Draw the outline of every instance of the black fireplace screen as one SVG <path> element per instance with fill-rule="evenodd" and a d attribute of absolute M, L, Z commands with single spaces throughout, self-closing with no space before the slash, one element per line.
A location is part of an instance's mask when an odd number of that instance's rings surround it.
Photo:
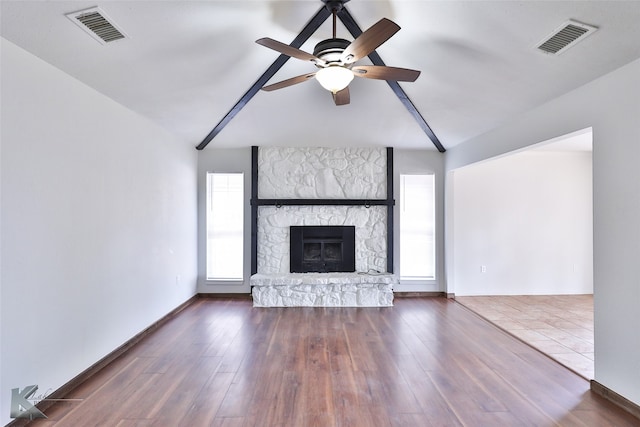
<path fill-rule="evenodd" d="M 295 273 L 318 272 L 355 272 L 355 226 L 290 226 L 290 272 Z"/>

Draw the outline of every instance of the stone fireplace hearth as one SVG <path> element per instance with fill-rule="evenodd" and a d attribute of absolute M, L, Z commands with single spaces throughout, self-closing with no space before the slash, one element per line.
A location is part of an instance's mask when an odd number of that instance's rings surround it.
<path fill-rule="evenodd" d="M 399 283 L 397 279 L 393 274 L 325 273 L 294 273 L 290 274 L 271 275 L 257 274 L 251 277 L 253 303 L 254 307 L 328 306 L 384 307 L 393 305 L 393 286 Z"/>

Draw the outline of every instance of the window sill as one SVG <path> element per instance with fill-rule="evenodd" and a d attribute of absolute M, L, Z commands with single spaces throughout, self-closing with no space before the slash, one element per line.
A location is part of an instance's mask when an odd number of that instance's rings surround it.
<path fill-rule="evenodd" d="M 244 279 L 206 279 L 204 283 L 206 285 L 240 285 L 245 283 Z"/>
<path fill-rule="evenodd" d="M 435 284 L 437 283 L 437 279 L 433 278 L 404 278 L 400 277 L 400 283 L 404 285 L 418 285 L 431 284 Z"/>

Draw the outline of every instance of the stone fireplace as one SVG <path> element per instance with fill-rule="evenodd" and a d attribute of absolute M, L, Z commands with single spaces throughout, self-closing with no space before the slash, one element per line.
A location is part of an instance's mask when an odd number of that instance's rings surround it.
<path fill-rule="evenodd" d="M 376 148 L 300 148 L 254 147 L 253 156 L 252 216 L 255 227 L 252 231 L 252 292 L 256 306 L 323 305 L 393 305 L 392 285 L 398 281 L 392 274 L 392 227 L 393 221 L 392 150 Z"/>

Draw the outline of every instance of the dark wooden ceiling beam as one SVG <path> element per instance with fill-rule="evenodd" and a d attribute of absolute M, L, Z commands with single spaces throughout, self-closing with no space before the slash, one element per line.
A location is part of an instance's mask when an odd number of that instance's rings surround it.
<path fill-rule="evenodd" d="M 445 149 L 424 118 L 401 87 L 397 81 L 386 81 L 401 102 L 407 109 L 438 150 L 440 152 L 445 152 Z M 363 32 L 345 6 L 337 12 L 337 15 L 350 33 L 355 39 Z M 382 66 L 386 65 L 377 52 L 373 51 L 368 56 L 374 65 Z"/>
<path fill-rule="evenodd" d="M 203 150 L 208 144 L 244 107 L 287 61 L 291 57 L 281 54 L 240 99 L 223 118 L 203 140 L 195 149 Z M 306 42 L 311 35 L 313 35 L 325 20 L 332 15 L 331 11 L 323 5 L 316 14 L 307 24 L 300 33 L 289 45 L 298 49 Z"/>

